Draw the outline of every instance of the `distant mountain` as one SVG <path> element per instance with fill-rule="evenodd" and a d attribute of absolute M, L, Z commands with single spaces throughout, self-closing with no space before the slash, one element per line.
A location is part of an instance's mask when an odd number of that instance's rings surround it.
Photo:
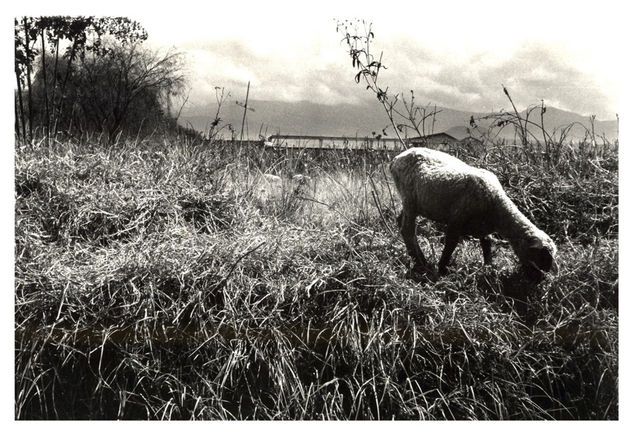
<path fill-rule="evenodd" d="M 255 110 L 247 112 L 247 126 L 248 138 L 254 139 L 275 134 L 354 136 L 364 137 L 381 134 L 384 128 L 388 137 L 395 136 L 384 110 L 377 102 L 364 105 L 323 105 L 304 101 L 290 102 L 251 100 L 248 105 Z M 472 115 L 476 120 L 488 114 L 476 113 L 438 107 L 434 122 L 430 117 L 425 123 L 425 133 L 447 132 L 459 139 L 474 133 L 469 124 Z M 576 123 L 568 135 L 568 139 L 579 140 L 585 136 L 585 130 L 580 124 L 590 128 L 589 117 L 551 107 L 548 107 L 544 117 L 546 130 L 551 134 L 556 129 L 558 133 L 561 128 L 572 123 Z M 217 104 L 201 107 L 186 108 L 181 115 L 180 122 L 202 132 L 207 130 L 217 111 Z M 220 126 L 230 123 L 239 137 L 244 109 L 231 101 L 224 104 L 220 113 Z M 596 120 L 594 124 L 595 135 L 603 135 L 611 141 L 617 137 L 617 120 L 600 121 Z M 506 127 L 500 131 L 500 136 L 509 140 L 514 140 L 514 130 L 510 127 Z M 480 132 L 487 129 L 491 120 L 477 120 Z M 540 117 L 536 109 L 529 119 L 540 123 Z M 540 130 L 535 128 L 532 132 L 541 136 Z"/>
<path fill-rule="evenodd" d="M 474 135 L 473 134 L 473 130 L 472 130 L 465 126 L 454 126 L 444 131 L 446 133 L 450 135 L 459 140 L 461 140 L 467 137 L 472 136 L 476 136 Z"/>

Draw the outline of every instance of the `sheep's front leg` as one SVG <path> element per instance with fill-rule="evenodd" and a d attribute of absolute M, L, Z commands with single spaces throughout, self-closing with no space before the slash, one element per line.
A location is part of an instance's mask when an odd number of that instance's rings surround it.
<path fill-rule="evenodd" d="M 460 235 L 454 232 L 447 231 L 445 238 L 445 243 L 444 247 L 438 266 L 438 271 L 440 275 L 445 275 L 447 272 L 447 266 L 454 251 L 459 241 Z"/>
<path fill-rule="evenodd" d="M 491 240 L 489 236 L 485 236 L 485 237 L 480 238 L 480 242 L 483 254 L 484 261 L 484 265 L 488 265 L 492 264 L 492 244 Z"/>
<path fill-rule="evenodd" d="M 398 218 L 398 222 L 403 239 L 407 248 L 407 252 L 412 259 L 413 259 L 416 266 L 426 266 L 426 260 L 419 246 L 416 233 L 416 216 L 407 212 L 404 209 Z"/>

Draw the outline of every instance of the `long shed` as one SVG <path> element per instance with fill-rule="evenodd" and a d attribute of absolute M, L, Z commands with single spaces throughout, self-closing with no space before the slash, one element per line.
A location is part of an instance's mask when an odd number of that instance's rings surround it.
<path fill-rule="evenodd" d="M 297 148 L 322 149 L 359 149 L 382 150 L 398 150 L 402 148 L 398 138 L 384 138 L 333 136 L 295 135 L 281 135 L 277 134 L 269 137 L 266 144 L 276 147 Z"/>

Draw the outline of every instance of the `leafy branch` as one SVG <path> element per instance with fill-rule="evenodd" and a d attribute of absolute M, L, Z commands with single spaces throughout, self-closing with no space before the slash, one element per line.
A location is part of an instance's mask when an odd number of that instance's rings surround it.
<path fill-rule="evenodd" d="M 415 132 L 419 137 L 424 137 L 426 130 L 426 120 L 432 118 L 434 126 L 435 116 L 440 112 L 435 108 L 431 110 L 416 105 L 413 89 L 410 92 L 411 96 L 409 100 L 399 93 L 389 95 L 389 87 L 384 87 L 378 83 L 381 71 L 388 68 L 383 63 L 383 53 L 376 57 L 372 51 L 372 43 L 375 37 L 371 23 L 359 20 L 354 21 L 344 20 L 337 22 L 337 32 L 344 36 L 340 42 L 345 42 L 348 48 L 349 55 L 352 60 L 352 67 L 357 70 L 354 80 L 358 84 L 363 83 L 376 97 L 386 112 L 395 133 L 403 148 L 407 147 L 406 143 L 401 134 L 406 134 L 409 129 Z"/>

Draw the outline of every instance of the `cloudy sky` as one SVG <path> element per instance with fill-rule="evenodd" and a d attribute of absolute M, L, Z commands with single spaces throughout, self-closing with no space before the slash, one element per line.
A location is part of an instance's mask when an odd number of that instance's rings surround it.
<path fill-rule="evenodd" d="M 170 1 L 167 8 L 157 2 L 136 4 L 117 0 L 98 5 L 77 3 L 67 10 L 59 11 L 44 3 L 33 7 L 33 15 L 59 13 L 124 15 L 136 19 L 144 25 L 150 36 L 149 44 L 161 47 L 175 47 L 187 55 L 190 92 L 189 105 L 199 105 L 215 100 L 214 86 L 224 87 L 236 97 L 243 97 L 247 82 L 251 80 L 251 98 L 261 100 L 310 101 L 329 104 L 354 103 L 372 98 L 370 93 L 354 83 L 354 69 L 336 28 L 336 20 L 359 18 L 372 23 L 375 36 L 373 50 L 383 53 L 383 62 L 388 67 L 381 79 L 382 85 L 395 92 L 414 90 L 419 103 L 429 103 L 470 111 L 488 111 L 509 107 L 500 85 L 505 84 L 520 107 L 544 101 L 548 105 L 584 114 L 597 114 L 600 119 L 613 119 L 621 107 L 624 22 L 627 15 L 617 1 L 577 1 L 531 0 L 526 2 L 488 0 L 474 1 L 408 1 L 394 0 L 353 2 L 328 0 L 314 1 L 251 0 L 194 2 L 190 0 Z"/>
<path fill-rule="evenodd" d="M 371 95 L 353 81 L 354 71 L 340 35 L 336 33 L 336 19 L 360 18 L 372 23 L 376 38 L 374 42 L 376 53 L 383 52 L 383 60 L 388 69 L 382 77 L 383 84 L 396 92 L 414 89 L 419 103 L 430 103 L 471 111 L 485 111 L 509 106 L 501 89 L 502 83 L 508 87 L 519 106 L 538 103 L 543 99 L 550 105 L 584 114 L 597 114 L 599 118 L 614 118 L 619 106 L 622 58 L 621 23 L 624 13 L 616 2 L 552 1 L 533 0 L 529 2 L 494 1 L 388 2 L 367 2 L 353 4 L 342 2 L 236 2 L 206 9 L 194 14 L 184 8 L 171 14 L 140 15 L 136 18 L 146 26 L 153 44 L 175 46 L 187 53 L 190 68 L 191 104 L 199 104 L 214 98 L 213 86 L 223 86 L 239 97 L 244 93 L 246 83 L 251 80 L 251 98 L 271 100 L 304 100 L 332 104 L 370 99 Z"/>

